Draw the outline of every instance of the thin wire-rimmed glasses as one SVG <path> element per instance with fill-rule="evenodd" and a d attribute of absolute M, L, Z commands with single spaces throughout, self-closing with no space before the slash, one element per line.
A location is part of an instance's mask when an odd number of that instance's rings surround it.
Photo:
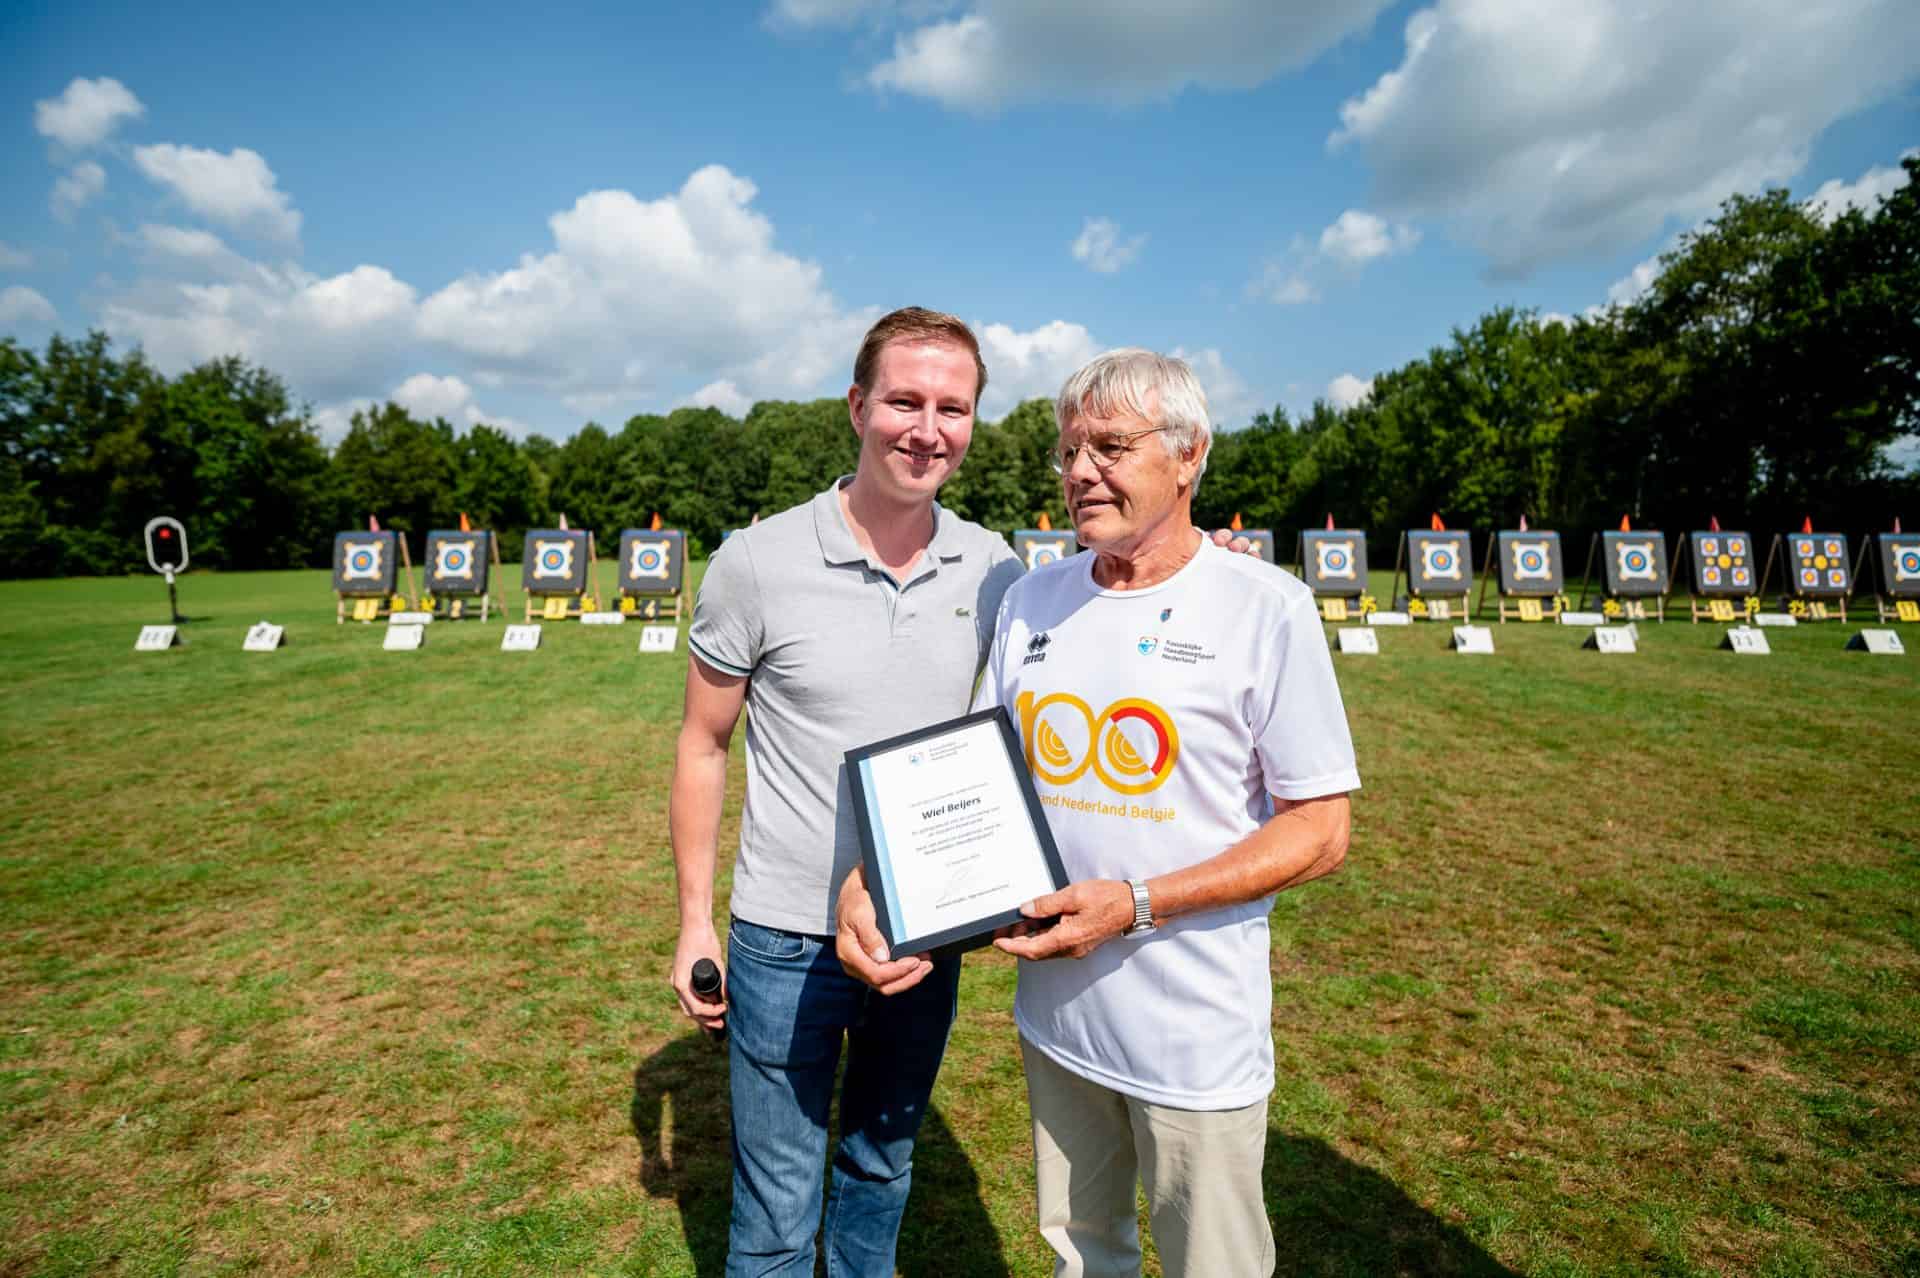
<path fill-rule="evenodd" d="M 1073 467 L 1081 451 L 1085 450 L 1096 469 L 1103 472 L 1112 468 L 1136 447 L 1128 441 L 1168 429 L 1163 425 L 1125 434 L 1104 436 L 1089 440 L 1082 444 L 1050 453 L 1049 462 L 1056 474 L 1064 474 Z"/>

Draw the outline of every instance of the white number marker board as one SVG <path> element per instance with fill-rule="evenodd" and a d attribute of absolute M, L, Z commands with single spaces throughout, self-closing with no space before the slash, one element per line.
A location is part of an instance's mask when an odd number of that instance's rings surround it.
<path fill-rule="evenodd" d="M 1605 625 L 1607 620 L 1603 612 L 1592 611 L 1563 611 L 1558 618 L 1561 625 L 1598 627 Z"/>
<path fill-rule="evenodd" d="M 1368 614 L 1367 621 L 1370 626 L 1411 625 L 1411 616 L 1405 612 L 1383 611 L 1375 611 Z"/>
<path fill-rule="evenodd" d="M 538 649 L 541 641 L 541 626 L 537 624 L 510 624 L 506 628 L 501 645 L 501 651 L 507 652 L 524 651 L 530 652 Z"/>
<path fill-rule="evenodd" d="M 1491 630 L 1484 626 L 1465 625 L 1453 627 L 1451 645 L 1456 652 L 1464 653 L 1493 654 L 1495 650 Z"/>
<path fill-rule="evenodd" d="M 1756 628 L 1745 626 L 1734 626 L 1727 630 L 1721 646 L 1738 654 L 1757 655 L 1770 655 L 1770 646 L 1764 632 Z"/>
<path fill-rule="evenodd" d="M 678 625 L 647 625 L 642 628 L 638 646 L 639 653 L 670 653 L 676 649 L 679 630 Z"/>
<path fill-rule="evenodd" d="M 1848 640 L 1847 649 L 1879 655 L 1904 655 L 1904 648 L 1899 633 L 1889 628 L 1865 628 Z"/>
<path fill-rule="evenodd" d="M 284 637 L 284 627 L 273 624 L 263 619 L 249 629 L 243 641 L 243 651 L 252 652 L 269 652 L 277 650 L 282 644 Z"/>
<path fill-rule="evenodd" d="M 582 612 L 579 619 L 582 624 L 593 625 L 625 625 L 626 615 L 617 611 Z"/>
<path fill-rule="evenodd" d="M 408 625 L 428 625 L 435 619 L 433 613 L 425 611 L 398 611 L 389 614 L 389 626 Z"/>
<path fill-rule="evenodd" d="M 1630 626 L 1601 626 L 1593 629 L 1582 647 L 1604 653 L 1637 653 L 1636 634 Z"/>
<path fill-rule="evenodd" d="M 384 636 L 383 649 L 389 651 L 410 651 L 419 649 L 424 645 L 425 626 L 421 624 L 390 625 Z"/>
<path fill-rule="evenodd" d="M 177 625 L 149 625 L 142 628 L 134 646 L 134 651 L 161 651 L 173 647 L 177 638 Z"/>
<path fill-rule="evenodd" d="M 1372 630 L 1358 627 L 1341 627 L 1337 632 L 1338 650 L 1344 654 L 1368 654 L 1377 655 L 1379 651 L 1378 636 Z"/>
<path fill-rule="evenodd" d="M 1753 618 L 1755 624 L 1762 627 L 1773 627 L 1792 628 L 1797 627 L 1798 622 L 1796 617 L 1788 613 L 1756 613 Z"/>

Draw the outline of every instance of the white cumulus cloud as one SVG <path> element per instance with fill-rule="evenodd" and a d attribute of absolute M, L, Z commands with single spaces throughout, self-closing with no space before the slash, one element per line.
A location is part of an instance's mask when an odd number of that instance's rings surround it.
<path fill-rule="evenodd" d="M 464 276 L 431 295 L 420 305 L 419 328 L 425 339 L 499 377 L 526 379 L 585 403 L 645 402 L 676 379 L 694 375 L 711 382 L 729 380 L 748 397 L 808 393 L 830 374 L 843 374 L 874 311 L 845 312 L 825 289 L 819 266 L 779 250 L 771 222 L 751 206 L 758 190 L 752 182 L 716 164 L 693 173 L 677 192 L 647 201 L 623 190 L 592 191 L 549 219 L 554 248 L 500 272 Z"/>
<path fill-rule="evenodd" d="M 1057 0 L 1043 4 L 1014 0 L 976 0 L 965 12 L 929 21 L 923 7 L 904 6 L 890 56 L 868 70 L 868 86 L 929 98 L 953 109 L 984 113 L 1016 101 L 1063 100 L 1134 103 L 1171 97 L 1186 88 L 1235 89 L 1255 86 L 1286 70 L 1301 67 L 1344 38 L 1365 30 L 1389 0 L 1194 0 L 1180 5 L 1141 0 Z M 778 9 L 795 21 L 816 10 L 822 23 L 876 7 L 832 0 L 783 0 Z"/>
<path fill-rule="evenodd" d="M 1897 166 L 1875 166 L 1851 183 L 1834 179 L 1822 184 L 1809 199 L 1816 216 L 1824 223 L 1830 223 L 1849 210 L 1858 209 L 1871 217 L 1882 201 L 1906 184 L 1908 179 L 1904 168 Z M 1909 151 L 1902 154 L 1903 160 L 1916 153 Z"/>
<path fill-rule="evenodd" d="M 146 108 L 134 94 L 116 79 L 104 77 L 97 79 L 75 78 L 58 97 L 35 102 L 35 126 L 38 133 L 73 150 L 89 148 L 106 140 L 122 121 L 143 116 Z"/>
<path fill-rule="evenodd" d="M 51 210 L 60 221 L 69 221 L 76 212 L 104 192 L 107 184 L 106 174 L 100 165 L 89 161 L 78 164 L 55 182 L 50 200 Z"/>
<path fill-rule="evenodd" d="M 325 402 L 361 394 L 395 376 L 412 335 L 416 291 L 383 268 L 366 264 L 325 279 L 290 265 L 277 267 L 241 261 L 242 269 L 221 271 L 219 279 L 174 279 L 150 275 L 106 302 L 101 316 L 109 333 L 141 343 L 158 367 L 170 372 L 221 356 L 237 355 L 281 373 L 300 392 Z"/>
<path fill-rule="evenodd" d="M 1548 262 L 1629 247 L 1676 221 L 1697 222 L 1729 195 L 1787 181 L 1804 166 L 1813 140 L 1832 123 L 1888 97 L 1920 71 L 1920 7 L 1907 0 L 1702 0 L 1677 6 L 1650 0 L 1441 0 L 1408 19 L 1402 62 L 1344 105 L 1329 145 L 1362 151 L 1374 168 L 1378 204 L 1395 217 L 1446 217 L 1487 256 L 1496 274 L 1522 274 Z"/>
<path fill-rule="evenodd" d="M 1148 241 L 1145 233 L 1125 237 L 1117 224 L 1106 217 L 1088 217 L 1071 247 L 1072 257 L 1097 273 L 1115 273 L 1135 260 Z"/>
<path fill-rule="evenodd" d="M 1373 380 L 1360 378 L 1350 373 L 1344 373 L 1335 377 L 1325 389 L 1325 399 L 1337 409 L 1344 410 L 1352 407 L 1370 398 Z"/>
<path fill-rule="evenodd" d="M 388 399 L 406 410 L 413 417 L 423 420 L 444 419 L 459 428 L 484 424 L 498 427 L 515 436 L 525 436 L 528 428 L 520 421 L 484 410 L 477 401 L 474 390 L 460 377 L 449 375 L 438 375 L 422 372 L 408 377 L 388 395 Z"/>
<path fill-rule="evenodd" d="M 278 189 L 276 176 L 260 154 L 242 147 L 228 153 L 167 143 L 134 149 L 134 162 L 149 179 L 171 190 L 194 212 L 238 230 L 254 232 L 285 243 L 297 240 L 303 220 L 286 193 Z"/>
<path fill-rule="evenodd" d="M 998 418 L 1024 400 L 1037 397 L 1053 399 L 1069 375 L 1107 347 L 1095 340 L 1085 326 L 1059 319 L 1023 332 L 999 323 L 975 326 L 990 383 L 980 408 L 982 417 Z"/>
<path fill-rule="evenodd" d="M 1226 363 L 1222 354 L 1216 347 L 1192 351 L 1177 346 L 1170 354 L 1187 362 L 1200 382 L 1207 397 L 1210 421 L 1215 430 L 1236 429 L 1247 424 L 1259 407 L 1244 379 Z"/>
<path fill-rule="evenodd" d="M 26 286 L 14 285 L 0 291 L 0 325 L 27 324 L 51 325 L 57 320 L 57 311 L 43 295 Z"/>
<path fill-rule="evenodd" d="M 1404 224 L 1396 225 L 1375 214 L 1360 209 L 1348 209 L 1322 232 L 1318 241 L 1319 252 L 1327 259 L 1347 267 L 1358 267 L 1379 258 L 1409 251 L 1419 242 L 1419 232 Z"/>
<path fill-rule="evenodd" d="M 755 401 L 729 379 L 721 379 L 709 383 L 677 401 L 673 407 L 712 407 L 735 418 L 744 418 Z"/>

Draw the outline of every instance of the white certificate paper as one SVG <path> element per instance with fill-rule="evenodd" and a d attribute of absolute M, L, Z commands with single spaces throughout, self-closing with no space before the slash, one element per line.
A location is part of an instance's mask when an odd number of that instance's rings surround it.
<path fill-rule="evenodd" d="M 885 928 L 894 947 L 930 948 L 979 940 L 1016 914 L 1021 904 L 1065 886 L 1056 855 L 1014 747 L 1003 712 L 986 712 L 854 754 L 856 800 L 863 805 L 863 833 L 871 831 L 870 887 L 883 907 Z"/>

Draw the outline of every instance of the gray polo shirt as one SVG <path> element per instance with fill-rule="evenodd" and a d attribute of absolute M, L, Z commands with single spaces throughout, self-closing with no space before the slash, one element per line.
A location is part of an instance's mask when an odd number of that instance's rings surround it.
<path fill-rule="evenodd" d="M 859 548 L 841 509 L 837 491 L 849 478 L 811 500 L 732 534 L 712 557 L 697 597 L 688 643 L 695 656 L 723 673 L 748 677 L 745 803 L 731 899 L 732 914 L 762 926 L 813 934 L 831 934 L 837 887 L 860 857 L 843 755 L 844 751 L 966 713 L 974 684 L 989 651 L 1002 594 L 1022 569 L 1002 537 L 934 505 L 934 538 L 904 583 Z"/>

